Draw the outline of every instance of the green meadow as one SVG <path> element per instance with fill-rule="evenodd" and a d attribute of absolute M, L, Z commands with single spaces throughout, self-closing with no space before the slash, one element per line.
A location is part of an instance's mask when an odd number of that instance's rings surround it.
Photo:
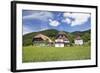
<path fill-rule="evenodd" d="M 24 63 L 27 62 L 39 62 L 54 61 L 60 61 L 75 60 L 86 60 L 91 58 L 91 53 L 90 55 L 91 50 L 89 45 L 83 45 L 81 46 L 69 46 L 61 48 L 59 47 L 55 47 L 41 46 L 23 46 L 22 53 L 22 60 Z"/>

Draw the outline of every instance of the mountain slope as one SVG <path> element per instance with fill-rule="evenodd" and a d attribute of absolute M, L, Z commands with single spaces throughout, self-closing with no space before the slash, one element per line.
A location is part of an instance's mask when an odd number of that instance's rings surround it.
<path fill-rule="evenodd" d="M 23 35 L 23 46 L 31 45 L 32 43 L 32 38 L 36 35 L 40 33 L 47 36 L 52 40 L 54 41 L 56 36 L 57 35 L 59 31 L 58 31 L 54 29 L 49 29 L 51 30 L 46 30 L 38 32 L 34 32 L 27 34 Z M 74 43 L 74 39 L 75 39 L 77 35 L 80 35 L 81 37 L 84 41 L 85 42 L 89 41 L 90 39 L 90 31 L 92 30 L 86 30 L 88 31 L 84 31 L 78 32 L 80 31 L 73 32 L 71 33 L 63 31 L 64 32 L 66 33 L 67 37 L 70 41 L 72 43 Z"/>

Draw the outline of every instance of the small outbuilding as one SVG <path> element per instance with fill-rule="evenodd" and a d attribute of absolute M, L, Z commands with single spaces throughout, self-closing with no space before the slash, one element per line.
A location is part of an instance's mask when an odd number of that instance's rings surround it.
<path fill-rule="evenodd" d="M 74 41 L 75 44 L 78 45 L 83 45 L 83 38 L 82 40 L 80 36 L 77 36 Z"/>

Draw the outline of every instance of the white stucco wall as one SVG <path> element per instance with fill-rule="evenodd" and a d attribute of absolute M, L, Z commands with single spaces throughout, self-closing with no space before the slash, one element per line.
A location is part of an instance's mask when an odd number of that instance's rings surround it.
<path fill-rule="evenodd" d="M 55 42 L 55 47 L 64 47 L 64 41 L 61 39 L 57 39 L 55 40 L 56 44 Z"/>
<path fill-rule="evenodd" d="M 76 40 L 74 41 L 76 45 L 83 45 L 83 40 Z"/>
<path fill-rule="evenodd" d="M 64 47 L 64 43 L 57 43 L 56 42 L 55 47 Z"/>

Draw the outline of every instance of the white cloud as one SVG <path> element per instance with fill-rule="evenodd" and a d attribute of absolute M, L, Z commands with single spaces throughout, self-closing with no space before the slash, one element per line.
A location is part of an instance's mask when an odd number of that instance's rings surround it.
<path fill-rule="evenodd" d="M 58 20 L 53 20 L 49 19 L 49 23 L 50 21 L 49 25 L 53 26 L 57 27 L 56 26 L 60 25 L 60 22 L 56 21 Z"/>
<path fill-rule="evenodd" d="M 63 20 L 61 21 L 64 22 L 68 24 L 71 24 L 72 20 L 70 18 L 66 18 Z"/>
<path fill-rule="evenodd" d="M 25 26 L 23 26 L 23 35 L 28 33 L 32 32 L 32 30 Z"/>
<path fill-rule="evenodd" d="M 53 18 L 53 14 L 50 12 L 43 11 L 45 12 L 41 11 L 33 11 L 35 12 L 31 12 L 30 15 L 23 16 L 23 19 L 37 19 L 43 21 L 47 21 L 50 17 L 52 19 Z"/>
<path fill-rule="evenodd" d="M 64 13 L 63 15 L 65 19 L 67 18 L 71 18 L 75 20 L 72 20 L 71 25 L 72 26 L 81 25 L 87 21 L 90 16 L 90 14 L 80 13 Z M 65 21 L 68 23 L 71 21 L 68 19 Z"/>

